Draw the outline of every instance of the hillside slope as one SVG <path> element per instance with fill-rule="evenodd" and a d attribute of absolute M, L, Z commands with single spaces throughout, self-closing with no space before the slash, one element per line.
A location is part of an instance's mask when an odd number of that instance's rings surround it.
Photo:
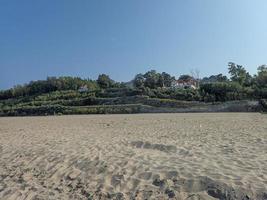
<path fill-rule="evenodd" d="M 132 113 L 157 113 L 196 112 L 254 112 L 261 111 L 265 102 L 267 101 L 248 101 L 250 100 L 235 101 L 208 103 L 196 101 L 183 101 L 171 99 L 150 98 L 148 96 L 131 94 L 132 95 L 113 92 L 97 94 L 90 92 L 81 93 L 77 91 L 70 90 L 68 91 L 59 91 L 31 96 L 9 99 L 0 101 L 0 116 L 15 116 L 38 115 L 50 115 L 73 114 L 101 114 Z"/>

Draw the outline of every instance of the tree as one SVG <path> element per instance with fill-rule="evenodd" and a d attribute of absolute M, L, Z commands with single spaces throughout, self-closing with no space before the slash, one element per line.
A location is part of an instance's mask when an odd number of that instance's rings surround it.
<path fill-rule="evenodd" d="M 22 96 L 26 96 L 28 92 L 26 87 L 21 85 L 17 85 L 13 87 L 12 92 L 12 96 L 17 97 Z"/>
<path fill-rule="evenodd" d="M 267 72 L 267 65 L 265 64 L 260 66 L 259 66 L 257 70 L 259 71 L 257 72 Z"/>
<path fill-rule="evenodd" d="M 228 80 L 227 76 L 221 75 L 223 74 L 220 74 L 216 75 L 212 75 L 208 77 L 204 77 L 201 81 L 203 83 L 209 83 L 220 82 L 224 82 L 228 81 Z"/>
<path fill-rule="evenodd" d="M 154 89 L 158 87 L 160 87 L 160 78 L 159 80 L 160 74 L 155 71 L 157 70 L 152 70 L 147 72 L 144 75 L 145 81 L 144 85 L 147 87 Z"/>
<path fill-rule="evenodd" d="M 161 75 L 162 76 L 160 76 L 163 81 L 163 83 L 162 87 L 171 87 L 173 81 L 175 81 L 175 77 L 170 75 L 171 74 L 165 73 L 167 72 L 162 72 Z"/>
<path fill-rule="evenodd" d="M 262 65 L 258 67 L 258 73 L 256 77 L 256 82 L 258 87 L 260 88 L 267 87 L 267 65 Z"/>
<path fill-rule="evenodd" d="M 236 100 L 240 98 L 242 91 L 242 87 L 236 82 L 216 82 L 214 83 L 208 83 L 200 85 L 200 90 L 204 99 L 204 101 L 207 96 L 213 96 L 215 101 L 219 101 Z"/>
<path fill-rule="evenodd" d="M 111 79 L 110 78 L 108 75 L 104 74 L 100 74 L 98 77 L 97 82 L 101 89 L 102 88 L 104 89 L 112 87 L 114 84 L 116 82 Z"/>
<path fill-rule="evenodd" d="M 144 87 L 145 79 L 143 75 L 144 74 L 139 73 L 141 74 L 137 74 L 134 79 L 133 82 L 133 83 L 136 88 L 140 88 Z"/>
<path fill-rule="evenodd" d="M 13 98 L 13 94 L 12 89 L 7 89 L 9 90 L 4 90 L 0 91 L 0 100 L 9 99 L 9 98 Z"/>
<path fill-rule="evenodd" d="M 133 82 L 135 87 L 139 88 L 146 87 L 153 89 L 160 87 L 171 87 L 172 82 L 175 80 L 175 79 L 176 78 L 165 72 L 159 73 L 158 73 L 154 70 L 152 70 L 147 72 L 143 75 L 144 74 L 137 74 L 134 79 Z"/>
<path fill-rule="evenodd" d="M 181 75 L 178 80 L 184 81 L 188 81 L 194 79 L 192 76 L 188 75 Z"/>
<path fill-rule="evenodd" d="M 230 73 L 231 79 L 232 81 L 237 82 L 242 86 L 247 86 L 251 84 L 252 77 L 251 76 L 245 69 L 242 65 L 236 65 L 235 63 L 231 62 L 229 62 L 228 65 L 229 75 Z"/>

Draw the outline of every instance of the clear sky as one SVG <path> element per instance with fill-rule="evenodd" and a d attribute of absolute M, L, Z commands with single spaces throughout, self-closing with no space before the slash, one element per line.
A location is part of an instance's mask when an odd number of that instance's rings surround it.
<path fill-rule="evenodd" d="M 57 76 L 68 75 L 96 79 L 99 73 L 107 73 L 114 79 L 120 81 L 127 81 L 133 78 L 135 74 L 152 69 L 159 71 L 165 71 L 177 76 L 183 73 L 189 73 L 191 69 L 198 68 L 202 77 L 210 74 L 227 73 L 227 62 L 232 61 L 245 66 L 251 74 L 256 73 L 257 66 L 267 63 L 267 0 L 261 0 L 22 0 L 0 0 L 0 89 L 5 89 L 17 84 L 22 84 L 33 80 L 44 79 L 48 76 Z"/>

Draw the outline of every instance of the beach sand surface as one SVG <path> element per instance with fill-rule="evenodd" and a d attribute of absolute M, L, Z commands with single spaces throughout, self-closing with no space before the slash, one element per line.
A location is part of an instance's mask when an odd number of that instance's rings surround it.
<path fill-rule="evenodd" d="M 36 199 L 180 199 L 184 200 L 217 199 L 254 199 L 258 200 L 267 199 L 267 115 L 256 113 L 189 113 L 187 114 L 145 114 L 123 115 L 85 115 L 34 117 L 20 117 L 0 118 L 0 199 L 21 199 L 25 200 Z"/>

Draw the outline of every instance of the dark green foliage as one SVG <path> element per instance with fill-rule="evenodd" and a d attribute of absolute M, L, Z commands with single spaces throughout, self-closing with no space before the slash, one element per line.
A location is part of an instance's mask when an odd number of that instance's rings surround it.
<path fill-rule="evenodd" d="M 141 109 L 147 108 L 146 107 L 146 106 L 135 104 L 126 104 L 124 105 L 116 105 L 88 106 L 63 106 L 59 105 L 39 106 L 32 106 L 13 108 L 8 108 L 0 110 L 0 116 L 14 116 L 45 115 L 51 115 L 72 114 L 103 114 L 122 113 L 126 114 L 135 113 L 139 113 Z"/>
<path fill-rule="evenodd" d="M 258 75 L 256 77 L 256 83 L 258 87 L 263 87 L 267 88 L 267 65 L 263 65 L 259 67 L 258 68 Z"/>
<path fill-rule="evenodd" d="M 199 92 L 198 90 L 190 89 L 171 88 L 159 88 L 155 89 L 145 88 L 144 87 L 143 94 L 148 96 L 152 98 L 171 99 L 189 101 L 196 101 L 200 100 Z"/>
<path fill-rule="evenodd" d="M 143 88 L 145 83 L 145 77 L 141 74 L 137 74 L 134 79 L 133 82 L 134 86 L 137 88 Z"/>
<path fill-rule="evenodd" d="M 261 98 L 260 103 L 263 108 L 263 111 L 266 112 L 267 112 L 267 99 L 262 99 Z"/>
<path fill-rule="evenodd" d="M 165 72 L 159 73 L 154 70 L 152 70 L 147 72 L 143 75 L 144 74 L 137 74 L 134 79 L 133 82 L 135 87 L 137 88 L 144 89 L 144 87 L 150 88 L 151 89 L 155 89 L 159 87 L 171 87 L 172 83 L 175 79 L 175 77 L 174 77 L 169 74 Z"/>
<path fill-rule="evenodd" d="M 121 97 L 129 96 L 140 95 L 142 94 L 142 90 L 134 88 L 108 88 L 110 89 L 102 90 L 98 90 L 95 94 L 96 97 L 106 98 Z"/>
<path fill-rule="evenodd" d="M 159 87 L 161 83 L 159 77 L 160 79 L 160 74 L 155 71 L 156 70 L 151 70 L 144 74 L 145 81 L 144 86 L 150 88 L 155 88 Z"/>
<path fill-rule="evenodd" d="M 181 75 L 179 78 L 179 80 L 186 81 L 194 79 L 192 76 L 188 75 Z"/>
<path fill-rule="evenodd" d="M 23 96 L 30 96 L 34 95 L 47 93 L 55 91 L 70 90 L 77 90 L 81 87 L 86 85 L 89 90 L 94 90 L 98 89 L 98 86 L 96 82 L 91 80 L 78 78 L 79 77 L 61 77 L 57 78 L 53 77 L 49 77 L 45 80 L 31 81 L 30 83 L 23 86 L 19 85 L 18 85 L 11 89 L 5 91 L 1 91 L 0 94 L 0 100 L 11 98 L 15 98 Z"/>
<path fill-rule="evenodd" d="M 204 101 L 219 101 L 236 100 L 240 100 L 243 92 L 242 88 L 238 83 L 230 82 L 229 83 L 223 82 L 214 82 L 216 83 L 211 83 L 201 84 L 200 87 L 201 94 Z"/>
<path fill-rule="evenodd" d="M 258 73 L 253 77 L 240 65 L 233 63 L 229 63 L 229 68 L 230 80 L 222 74 L 214 75 L 201 79 L 199 88 L 195 89 L 186 88 L 186 89 L 172 87 L 175 78 L 165 72 L 159 73 L 154 70 L 149 71 L 144 74 L 137 74 L 132 82 L 124 83 L 114 82 L 107 74 L 100 74 L 97 80 L 82 79 L 77 77 L 49 77 L 45 80 L 33 81 L 24 85 L 18 85 L 10 89 L 4 91 L 0 91 L 0 116 L 44 115 L 61 114 L 122 113 L 128 113 L 147 112 L 152 110 L 161 112 L 163 108 L 170 112 L 174 109 L 179 108 L 187 108 L 196 105 L 204 105 L 216 104 L 216 102 L 243 100 L 254 100 L 267 99 L 267 66 L 263 65 L 258 68 Z M 194 78 L 189 75 L 181 75 L 178 80 L 188 81 Z M 266 100 L 261 100 L 261 104 L 266 111 Z M 81 86 L 89 90 L 80 91 Z M 200 102 L 212 102 L 205 104 Z"/>
<path fill-rule="evenodd" d="M 221 75 L 223 74 L 220 74 L 216 75 L 212 75 L 209 77 L 204 77 L 201 81 L 202 85 L 204 83 L 208 83 L 223 82 L 227 82 L 228 80 L 227 76 Z"/>
<path fill-rule="evenodd" d="M 229 62 L 228 64 L 228 68 L 230 76 L 231 76 L 231 80 L 234 82 L 238 82 L 241 86 L 249 86 L 251 84 L 252 78 L 248 72 L 246 71 L 244 67 L 240 65 L 236 65 L 235 63 Z"/>
<path fill-rule="evenodd" d="M 110 78 L 108 75 L 104 74 L 100 74 L 98 77 L 97 82 L 100 87 L 101 88 L 105 89 L 108 88 L 113 87 L 115 83 L 116 82 L 111 79 Z"/>
<path fill-rule="evenodd" d="M 163 81 L 163 87 L 171 87 L 173 81 L 175 81 L 175 77 L 170 75 L 171 74 L 165 73 L 167 72 L 162 72 L 161 76 Z"/>

